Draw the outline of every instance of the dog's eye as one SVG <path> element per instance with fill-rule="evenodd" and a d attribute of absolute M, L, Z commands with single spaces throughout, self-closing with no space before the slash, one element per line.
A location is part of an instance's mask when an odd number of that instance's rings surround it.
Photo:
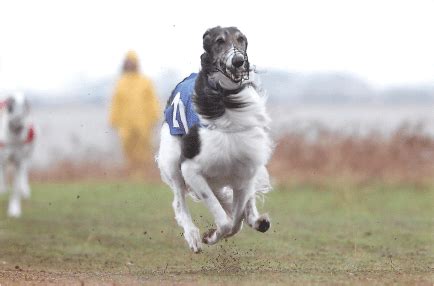
<path fill-rule="evenodd" d="M 240 43 L 244 43 L 245 40 L 244 37 L 240 36 L 241 37 L 238 37 L 237 41 Z"/>
<path fill-rule="evenodd" d="M 224 39 L 220 37 L 221 38 L 218 38 L 216 39 L 216 43 L 220 45 L 225 43 L 225 40 Z"/>

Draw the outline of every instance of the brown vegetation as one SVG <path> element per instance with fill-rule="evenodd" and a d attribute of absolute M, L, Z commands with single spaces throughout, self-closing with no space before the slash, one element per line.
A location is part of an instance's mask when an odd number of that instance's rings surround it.
<path fill-rule="evenodd" d="M 310 129 L 308 134 L 302 131 L 293 131 L 278 139 L 273 157 L 269 165 L 270 173 L 275 180 L 282 183 L 295 182 L 321 184 L 338 180 L 342 180 L 355 183 L 367 183 L 378 182 L 420 184 L 431 182 L 434 174 L 434 138 L 423 131 L 423 126 L 404 124 L 392 133 L 387 135 L 374 131 L 363 134 L 347 134 L 318 127 Z M 63 181 L 85 179 L 144 179 L 152 181 L 159 181 L 159 173 L 153 161 L 140 169 L 135 169 L 98 161 L 90 162 L 83 160 L 79 162 L 62 161 L 50 168 L 32 171 L 31 175 L 33 180 L 42 181 L 58 180 Z"/>
<path fill-rule="evenodd" d="M 156 166 L 152 161 L 140 168 L 125 166 L 121 166 L 117 164 L 111 164 L 106 162 L 81 160 L 76 162 L 69 160 L 63 160 L 48 168 L 31 170 L 30 174 L 31 180 L 40 182 L 51 181 L 64 181 L 87 180 L 138 180 L 145 180 L 149 182 L 159 181 L 159 174 Z"/>
<path fill-rule="evenodd" d="M 318 128 L 314 139 L 310 139 L 306 134 L 295 132 L 287 135 L 278 141 L 274 155 L 270 165 L 270 171 L 277 180 L 286 182 L 291 181 L 297 181 L 318 183 L 340 179 L 358 183 L 371 182 L 379 182 L 421 184 L 432 181 L 434 173 L 434 138 L 423 131 L 423 125 L 412 125 L 404 124 L 390 135 L 386 135 L 373 131 L 363 135 L 349 135 Z"/>

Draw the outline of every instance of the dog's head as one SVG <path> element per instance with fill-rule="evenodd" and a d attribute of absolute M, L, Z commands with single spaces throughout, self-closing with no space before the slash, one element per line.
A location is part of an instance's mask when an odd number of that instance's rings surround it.
<path fill-rule="evenodd" d="M 20 93 L 16 93 L 11 95 L 6 98 L 5 103 L 6 111 L 8 115 L 9 127 L 13 132 L 19 132 L 23 127 L 30 108 L 27 99 Z"/>
<path fill-rule="evenodd" d="M 219 26 L 207 30 L 203 36 L 203 47 L 205 51 L 201 56 L 202 68 L 207 74 L 218 73 L 222 74 L 233 83 L 240 84 L 245 80 L 249 80 L 249 63 L 247 55 L 247 48 L 248 44 L 246 36 L 239 30 L 235 27 L 227 27 L 223 28 Z"/>

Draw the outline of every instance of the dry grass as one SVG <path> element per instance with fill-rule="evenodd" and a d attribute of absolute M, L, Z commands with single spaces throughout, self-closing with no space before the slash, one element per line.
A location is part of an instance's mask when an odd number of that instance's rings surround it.
<path fill-rule="evenodd" d="M 414 125 L 404 124 L 390 135 L 386 135 L 373 131 L 363 135 L 350 135 L 323 129 L 317 128 L 314 139 L 304 133 L 294 132 L 287 135 L 278 141 L 273 158 L 270 164 L 270 171 L 277 180 L 282 182 L 295 181 L 318 183 L 329 181 L 343 180 L 358 183 L 365 183 L 376 182 L 389 183 L 422 184 L 431 182 L 434 171 L 434 138 L 424 132 L 423 125 Z"/>
<path fill-rule="evenodd" d="M 319 126 L 311 128 L 307 131 L 292 131 L 277 141 L 275 152 L 270 164 L 270 172 L 276 181 L 282 183 L 305 183 L 322 184 L 339 180 L 349 183 L 363 184 L 372 182 L 422 185 L 426 183 L 431 184 L 434 171 L 434 138 L 426 134 L 422 125 L 413 125 L 405 124 L 387 136 L 375 130 L 364 134 L 346 134 L 342 132 L 332 131 Z M 62 161 L 48 169 L 33 170 L 30 175 L 34 181 L 65 181 L 87 179 L 144 179 L 148 181 L 159 181 L 159 173 L 154 162 L 150 162 L 141 168 L 131 168 L 96 160 L 88 161 L 82 160 L 77 162 L 69 161 Z"/>
<path fill-rule="evenodd" d="M 98 161 L 91 161 L 81 160 L 76 162 L 69 160 L 63 160 L 58 162 L 58 163 L 47 168 L 39 169 L 35 169 L 30 172 L 30 177 L 32 181 L 39 182 L 43 182 L 58 181 L 62 182 L 66 181 L 89 180 L 107 180 L 112 181 L 114 180 L 125 179 L 144 180 L 148 182 L 159 182 L 159 172 L 154 162 L 150 162 L 140 167 L 133 167 Z"/>

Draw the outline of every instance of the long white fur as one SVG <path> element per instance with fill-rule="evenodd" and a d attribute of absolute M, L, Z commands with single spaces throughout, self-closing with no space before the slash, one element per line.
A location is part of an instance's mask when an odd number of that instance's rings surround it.
<path fill-rule="evenodd" d="M 21 200 L 30 197 L 30 188 L 28 180 L 28 170 L 29 160 L 34 147 L 34 141 L 23 144 L 26 139 L 30 125 L 25 103 L 25 97 L 21 94 L 16 92 L 13 96 L 15 103 L 15 109 L 13 114 L 9 114 L 5 106 L 0 112 L 0 142 L 2 146 L 0 148 L 0 193 L 7 193 L 7 186 L 5 180 L 5 176 L 8 166 L 14 167 L 13 186 L 9 198 L 7 214 L 11 217 L 20 217 L 22 213 Z M 9 129 L 9 122 L 12 120 L 19 120 L 23 125 L 23 129 L 20 133 L 16 134 Z"/>
<path fill-rule="evenodd" d="M 163 181 L 169 185 L 174 193 L 173 206 L 177 222 L 184 230 L 184 236 L 190 248 L 195 252 L 199 252 L 202 248 L 199 230 L 193 222 L 185 201 L 185 197 L 188 192 L 192 192 L 193 196 L 203 201 L 214 217 L 217 229 L 204 237 L 204 242 L 208 244 L 214 244 L 224 237 L 228 237 L 235 234 L 241 229 L 243 219 L 252 227 L 257 229 L 260 219 L 269 219 L 266 215 L 260 216 L 256 208 L 255 196 L 256 192 L 267 192 L 270 188 L 268 173 L 265 167 L 270 157 L 272 150 L 272 142 L 268 133 L 270 119 L 266 112 L 265 103 L 265 98 L 260 96 L 253 87 L 249 86 L 234 96 L 243 102 L 248 103 L 246 107 L 226 111 L 224 115 L 216 120 L 206 120 L 201 117 L 201 122 L 210 126 L 199 129 L 200 139 L 200 153 L 192 159 L 181 162 L 181 139 L 170 135 L 168 124 L 164 123 L 161 132 L 161 139 L 158 157 L 158 163 Z"/>

